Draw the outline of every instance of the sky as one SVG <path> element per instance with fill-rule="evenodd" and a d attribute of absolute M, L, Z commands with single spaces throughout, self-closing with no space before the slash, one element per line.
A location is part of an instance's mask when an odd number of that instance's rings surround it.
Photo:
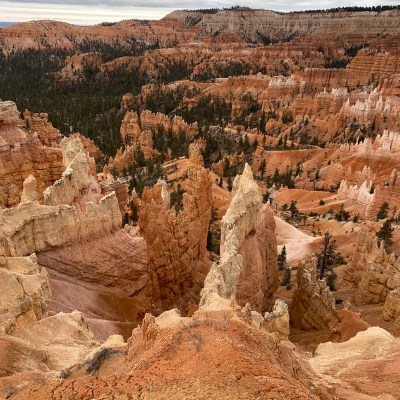
<path fill-rule="evenodd" d="M 202 1 L 196 0 L 170 0 L 166 1 L 158 0 L 31 0 L 16 0 L 6 1 L 0 0 L 0 22 L 18 22 L 42 19 L 52 19 L 76 24 L 89 25 L 104 22 L 114 22 L 126 19 L 159 19 L 175 9 L 183 9 L 214 8 L 230 7 L 239 4 L 243 6 L 281 11 L 307 10 L 316 8 L 323 9 L 345 6 L 354 6 L 393 5 L 399 4 L 399 0 L 352 0 L 321 0 L 317 3 L 312 1 L 271 0 L 253 0 L 231 1 L 227 0 L 213 1 L 206 0 Z"/>

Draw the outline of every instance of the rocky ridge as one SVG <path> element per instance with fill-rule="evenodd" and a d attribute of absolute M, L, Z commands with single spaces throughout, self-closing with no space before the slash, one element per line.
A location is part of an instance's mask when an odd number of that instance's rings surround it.
<path fill-rule="evenodd" d="M 44 189 L 60 178 L 62 171 L 62 150 L 56 146 L 59 141 L 60 134 L 47 121 L 47 117 L 33 116 L 26 114 L 26 121 L 30 121 L 28 133 L 19 127 L 19 113 L 14 102 L 0 102 L 0 180 L 1 184 L 0 193 L 0 208 L 15 206 L 19 203 L 22 192 L 23 181 L 30 175 L 36 176 L 39 193 L 39 199 L 43 199 L 42 193 Z"/>

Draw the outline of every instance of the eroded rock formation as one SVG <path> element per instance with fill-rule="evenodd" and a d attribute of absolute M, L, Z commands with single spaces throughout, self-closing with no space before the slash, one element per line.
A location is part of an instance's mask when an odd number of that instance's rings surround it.
<path fill-rule="evenodd" d="M 391 291 L 400 287 L 400 264 L 398 258 L 397 261 L 394 254 L 388 254 L 384 247 L 384 242 L 382 241 L 378 251 L 370 256 L 365 269 L 361 276 L 357 291 L 354 297 L 354 301 L 356 305 L 377 304 L 385 301 L 390 291 Z"/>
<path fill-rule="evenodd" d="M 254 180 L 250 167 L 246 164 L 243 174 L 235 178 L 232 191 L 233 195 L 232 202 L 222 221 L 221 234 L 221 258 L 219 263 L 214 263 L 205 281 L 200 304 L 201 308 L 213 310 L 228 308 L 232 295 L 242 307 L 248 302 L 256 310 L 261 311 L 265 309 L 278 285 L 277 254 L 276 240 L 274 235 L 275 223 L 267 205 L 262 205 L 260 190 Z"/>
<path fill-rule="evenodd" d="M 55 311 L 68 311 L 76 309 L 83 311 L 98 336 L 105 337 L 114 330 L 112 323 L 107 325 L 107 320 L 112 319 L 120 332 L 125 334 L 131 329 L 142 310 L 151 308 L 151 293 L 147 265 L 146 242 L 134 231 L 121 229 L 122 219 L 116 195 L 112 193 L 104 196 L 97 181 L 90 172 L 90 159 L 78 138 L 64 139 L 61 144 L 65 168 L 61 178 L 45 190 L 44 205 L 39 204 L 35 178 L 31 176 L 25 181 L 21 204 L 16 207 L 1 211 L 1 251 L 6 256 L 21 257 L 37 252 L 39 264 L 46 267 L 50 274 L 52 285 L 56 288 L 51 306 Z M 71 293 L 81 294 L 83 300 Z M 70 296 L 65 296 L 64 291 L 70 292 Z"/>
<path fill-rule="evenodd" d="M 27 110 L 23 113 L 23 120 L 25 124 L 26 130 L 32 135 L 37 135 L 44 146 L 53 147 L 59 147 L 62 137 L 60 133 L 51 123 L 48 119 L 48 113 L 32 113 Z"/>
<path fill-rule="evenodd" d="M 1 256 L 0 275 L 1 302 L 0 311 L 0 396 L 5 398 L 9 395 L 10 385 L 17 375 L 19 383 L 32 379 L 38 374 L 54 373 L 68 367 L 82 359 L 93 349 L 96 344 L 93 340 L 93 336 L 83 318 L 81 313 L 75 312 L 68 314 L 61 313 L 54 316 L 48 317 L 48 305 L 51 297 L 49 280 L 47 271 L 38 265 L 36 255 L 33 254 L 27 257 L 9 257 Z"/>
<path fill-rule="evenodd" d="M 48 146 L 58 143 L 60 133 L 48 125 L 44 127 L 39 124 L 38 120 L 43 121 L 43 119 L 29 116 L 30 120 L 40 125 L 40 126 L 33 124 L 32 129 L 27 132 L 19 128 L 19 114 L 15 103 L 11 102 L 0 102 L 0 208 L 15 206 L 19 203 L 24 180 L 30 175 L 35 176 L 37 180 L 39 199 L 43 200 L 42 193 L 44 189 L 55 181 L 60 178 L 63 169 L 62 164 L 62 153 L 60 148 Z"/>
<path fill-rule="evenodd" d="M 188 179 L 185 183 L 185 192 L 183 196 L 183 210 L 177 213 L 170 208 L 170 198 L 165 182 L 160 182 L 154 188 L 145 189 L 142 198 L 142 205 L 139 217 L 139 225 L 146 241 L 149 258 L 149 268 L 154 290 L 154 298 L 161 301 L 164 307 L 169 307 L 174 304 L 181 306 L 190 299 L 191 292 L 196 300 L 204 279 L 201 272 L 207 270 L 208 254 L 206 247 L 207 232 L 211 216 L 211 182 L 209 173 L 202 165 L 202 159 L 197 148 L 192 146 L 190 152 L 190 162 L 187 169 Z M 178 299 L 186 293 L 190 296 L 186 299 Z"/>
<path fill-rule="evenodd" d="M 355 336 L 359 332 L 367 330 L 371 326 L 361 318 L 360 314 L 354 312 L 348 309 L 341 309 L 336 314 L 338 320 L 337 324 L 331 329 L 329 338 L 332 342 L 336 343 L 341 342 L 345 342 Z"/>
<path fill-rule="evenodd" d="M 262 205 L 261 192 L 254 180 L 250 166 L 246 164 L 242 175 L 235 177 L 232 190 L 233 196 L 230 206 L 222 219 L 220 252 L 221 257 L 219 262 L 213 264 L 206 278 L 201 294 L 199 314 L 212 312 L 233 315 L 269 332 L 275 332 L 282 338 L 287 338 L 289 331 L 289 317 L 286 303 L 281 300 L 277 300 L 271 313 L 266 312 L 264 318 L 260 313 L 270 308 L 273 302 L 272 297 L 278 286 L 277 247 L 275 233 L 275 223 L 272 213 L 267 205 Z"/>
<path fill-rule="evenodd" d="M 144 318 L 142 326 L 135 329 L 129 339 L 126 353 L 110 352 L 94 374 L 85 373 L 87 363 L 71 368 L 69 378 L 64 380 L 60 386 L 60 379 L 53 379 L 41 384 L 31 384 L 15 395 L 17 400 L 29 397 L 29 393 L 35 393 L 35 399 L 42 400 L 55 396 L 64 399 L 73 396 L 84 397 L 88 391 L 93 398 L 114 397 L 116 392 L 121 397 L 142 395 L 160 399 L 194 397 L 201 400 L 223 398 L 233 399 L 262 397 L 283 398 L 290 400 L 333 400 L 322 383 L 302 358 L 294 346 L 286 341 L 282 341 L 275 335 L 256 329 L 241 319 L 235 318 L 218 319 L 208 318 L 186 319 L 181 317 L 175 309 L 156 317 L 149 314 Z M 268 376 L 268 378 L 257 380 L 254 376 Z M 122 378 L 129 373 L 130 379 Z"/>
<path fill-rule="evenodd" d="M 368 262 L 379 254 L 379 249 L 376 238 L 371 235 L 366 227 L 364 227 L 359 231 L 352 258 L 351 262 L 344 272 L 343 281 L 344 285 L 355 288 L 358 286 L 367 267 L 368 266 Z"/>
<path fill-rule="evenodd" d="M 325 280 L 318 280 L 316 269 L 315 260 L 309 259 L 308 261 L 299 264 L 297 268 L 297 285 L 290 308 L 290 322 L 294 327 L 306 330 L 315 329 L 322 329 L 331 328 L 337 321 L 334 297 L 327 286 Z"/>

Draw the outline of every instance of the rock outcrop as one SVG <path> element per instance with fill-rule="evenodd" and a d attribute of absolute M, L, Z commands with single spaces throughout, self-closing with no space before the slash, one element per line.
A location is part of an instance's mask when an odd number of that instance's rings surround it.
<path fill-rule="evenodd" d="M 45 205 L 39 204 L 35 178 L 31 176 L 25 180 L 21 203 L 16 207 L 1 211 L 1 219 L 0 230 L 1 234 L 0 247 L 1 254 L 10 257 L 22 257 L 36 252 L 41 266 L 45 266 L 50 273 L 51 285 L 56 289 L 50 307 L 53 311 L 69 311 L 78 309 L 86 315 L 97 336 L 104 338 L 116 330 L 126 335 L 132 328 L 141 312 L 151 308 L 152 291 L 147 266 L 146 242 L 135 231 L 121 229 L 122 219 L 117 197 L 114 192 L 103 196 L 100 186 L 90 170 L 91 161 L 78 138 L 63 139 L 61 144 L 65 168 L 61 178 L 45 190 L 44 199 Z"/>
<path fill-rule="evenodd" d="M 115 169 L 120 172 L 129 167 L 138 150 L 142 151 L 145 158 L 150 158 L 156 155 L 161 155 L 152 139 L 155 139 L 160 143 L 166 143 L 172 140 L 181 140 L 177 137 L 182 134 L 186 140 L 191 141 L 198 132 L 198 128 L 197 123 L 191 124 L 186 123 L 181 117 L 176 116 L 172 118 L 162 113 L 153 113 L 147 110 L 139 114 L 131 111 L 127 111 L 121 123 L 120 132 L 122 142 L 125 146 L 124 151 L 119 149 L 115 157 L 110 159 L 107 168 L 111 171 Z M 167 152 L 161 154 L 165 159 L 168 158 Z"/>
<path fill-rule="evenodd" d="M 342 343 L 333 343 L 329 342 L 321 344 L 316 348 L 315 356 L 311 362 L 314 369 L 323 374 L 338 375 L 343 375 L 343 370 L 350 368 L 353 363 L 361 363 L 373 358 L 381 357 L 390 352 L 390 348 L 394 345 L 395 340 L 390 333 L 381 328 L 375 327 L 371 327 L 366 330 L 359 332 L 354 338 Z"/>
<path fill-rule="evenodd" d="M 357 240 L 355 246 L 351 262 L 348 267 L 344 270 L 343 281 L 344 285 L 349 287 L 356 288 L 359 284 L 365 271 L 367 268 L 368 262 L 379 254 L 379 249 L 376 238 L 371 235 L 366 227 L 363 227 L 358 234 Z"/>
<path fill-rule="evenodd" d="M 48 305 L 51 297 L 49 280 L 47 271 L 38 265 L 36 255 L 32 254 L 28 257 L 1 257 L 0 274 L 1 301 L 0 308 L 0 396 L 6 398 L 9 390 L 9 383 L 18 376 L 19 383 L 34 378 L 35 374 L 43 374 L 60 371 L 76 363 L 88 354 L 96 344 L 93 340 L 93 336 L 79 311 L 68 314 L 63 313 L 48 317 Z"/>
<path fill-rule="evenodd" d="M 2 256 L 0 271 L 2 289 L 1 287 L 2 298 L 0 312 L 0 328 L 2 333 L 8 334 L 20 325 L 25 323 L 38 321 L 47 316 L 47 308 L 51 295 L 48 278 L 48 274 L 46 270 L 38 266 L 36 254 L 26 257 L 8 257 Z"/>
<path fill-rule="evenodd" d="M 386 253 L 383 240 L 376 254 L 372 254 L 369 258 L 365 269 L 361 276 L 361 279 L 354 297 L 355 305 L 377 304 L 385 301 L 388 295 L 391 291 L 400 287 L 400 263 L 393 253 L 391 254 Z"/>
<path fill-rule="evenodd" d="M 66 170 L 60 180 L 56 181 L 54 185 L 45 190 L 45 205 L 41 205 L 33 200 L 39 196 L 34 192 L 35 182 L 35 177 L 28 177 L 25 183 L 23 198 L 24 202 L 17 207 L 1 211 L 3 224 L 0 228 L 2 233 L 1 246 L 4 254 L 11 256 L 21 256 L 86 239 L 97 237 L 110 233 L 120 228 L 122 221 L 117 199 L 114 193 L 102 197 L 99 185 L 89 173 L 89 168 L 87 156 L 80 142 L 75 139 L 71 141 L 65 140 L 64 156 L 66 165 Z"/>
<path fill-rule="evenodd" d="M 400 316 L 400 286 L 395 289 L 391 290 L 388 294 L 386 298 L 383 310 L 383 317 L 386 321 L 395 320 L 399 318 Z"/>
<path fill-rule="evenodd" d="M 268 332 L 273 332 L 278 334 L 282 340 L 288 340 L 289 332 L 289 313 L 287 304 L 283 300 L 279 299 L 275 303 L 272 312 L 266 312 L 264 316 L 264 320 L 262 322 L 261 327 Z"/>
<path fill-rule="evenodd" d="M 278 287 L 277 248 L 274 232 L 275 228 L 275 223 L 267 205 L 262 205 L 261 193 L 254 179 L 250 167 L 246 164 L 243 174 L 235 178 L 232 191 L 233 196 L 231 204 L 222 221 L 220 254 L 221 258 L 218 263 L 214 263 L 206 279 L 201 295 L 200 308 L 210 310 L 229 308 L 232 295 L 242 307 L 248 303 L 256 310 L 263 311 L 271 300 L 272 295 Z"/>
<path fill-rule="evenodd" d="M 331 329 L 329 339 L 334 343 L 345 342 L 352 338 L 359 332 L 367 330 L 371 326 L 361 318 L 360 314 L 354 312 L 348 309 L 341 309 L 336 314 L 338 320 L 337 324 Z"/>
<path fill-rule="evenodd" d="M 23 114 L 23 120 L 25 124 L 26 130 L 32 135 L 37 135 L 40 140 L 44 146 L 51 147 L 59 147 L 62 137 L 59 131 L 55 128 L 48 119 L 48 113 L 32 113 L 27 110 Z"/>
<path fill-rule="evenodd" d="M 338 321 L 336 314 L 335 303 L 334 297 L 327 286 L 325 280 L 318 280 L 316 270 L 315 260 L 309 259 L 308 261 L 299 264 L 297 268 L 297 284 L 290 309 L 290 322 L 294 327 L 305 330 L 318 329 L 324 329 L 333 327 Z"/>
<path fill-rule="evenodd" d="M 4 101 L 6 102 L 0 102 L 0 125 L 15 125 L 18 123 L 19 119 L 19 115 L 18 111 L 14 102 L 8 101 Z"/>
<path fill-rule="evenodd" d="M 287 305 L 283 300 L 277 300 L 271 313 L 266 312 L 264 318 L 260 313 L 270 308 L 273 302 L 272 297 L 278 286 L 277 247 L 275 233 L 275 221 L 269 206 L 262 204 L 260 189 L 254 180 L 250 166 L 246 164 L 242 175 L 235 177 L 232 190 L 233 196 L 230 206 L 222 220 L 221 233 L 220 258 L 219 262 L 213 264 L 205 280 L 201 295 L 198 314 L 209 313 L 228 315 L 232 315 L 268 332 L 275 332 L 283 339 L 287 339 L 289 332 L 289 317 Z"/>
<path fill-rule="evenodd" d="M 170 208 L 170 199 L 166 183 L 161 181 L 155 187 L 145 189 L 142 198 L 142 205 L 139 215 L 139 225 L 146 241 L 149 258 L 148 268 L 152 280 L 155 299 L 160 300 L 163 306 L 167 308 L 174 304 L 181 306 L 190 300 L 190 293 L 194 296 L 196 304 L 198 295 L 204 279 L 198 272 L 207 268 L 208 253 L 206 249 L 206 243 L 209 223 L 211 218 L 211 183 L 209 172 L 201 165 L 202 159 L 197 148 L 192 146 L 190 152 L 190 161 L 187 171 L 188 178 L 184 186 L 183 205 L 182 211 L 178 212 Z M 188 299 L 180 299 L 185 293 L 189 295 Z"/>
<path fill-rule="evenodd" d="M 41 383 L 28 385 L 13 397 L 17 400 L 27 399 L 34 393 L 35 399 L 42 400 L 57 397 L 62 400 L 73 397 L 84 398 L 88 392 L 93 399 L 120 397 L 125 398 L 141 396 L 160 399 L 186 399 L 191 397 L 201 400 L 270 398 L 283 398 L 287 400 L 332 400 L 326 389 L 294 346 L 286 341 L 282 341 L 275 335 L 256 329 L 242 320 L 228 318 L 224 320 L 208 318 L 198 319 L 183 319 L 174 309 L 156 318 L 149 314 L 144 318 L 142 326 L 135 329 L 128 343 L 126 352 L 108 350 L 99 361 L 96 373 L 92 374 L 85 373 L 88 363 L 83 363 L 69 370 L 70 376 L 60 384 L 60 379 L 54 379 Z"/>
<path fill-rule="evenodd" d="M 24 181 L 29 175 L 33 175 L 37 180 L 39 200 L 43 199 L 42 193 L 45 188 L 53 183 L 60 178 L 63 169 L 62 162 L 62 150 L 56 146 L 60 133 L 52 128 L 51 134 L 47 134 L 41 127 L 36 126 L 35 130 L 24 131 L 18 126 L 19 120 L 19 113 L 14 102 L 0 102 L 0 208 L 10 207 L 17 205 L 20 201 Z M 32 120 L 38 120 L 32 117 Z"/>
<path fill-rule="evenodd" d="M 184 132 L 187 139 L 192 139 L 198 132 L 198 128 L 197 123 L 193 124 L 188 124 L 180 117 L 175 117 L 171 118 L 164 114 L 160 113 L 155 114 L 147 110 L 139 114 L 132 112 L 127 112 L 122 122 L 120 131 L 122 140 L 124 144 L 129 144 L 135 141 L 137 141 L 142 133 L 157 133 L 161 129 L 165 136 L 169 130 L 170 130 L 174 136 L 177 136 L 180 131 Z"/>

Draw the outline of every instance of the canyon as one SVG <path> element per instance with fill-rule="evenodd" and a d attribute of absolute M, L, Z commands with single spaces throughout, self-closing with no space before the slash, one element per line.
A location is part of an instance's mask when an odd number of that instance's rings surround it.
<path fill-rule="evenodd" d="M 0 398 L 121 400 L 126 399 L 397 399 L 399 390 L 400 318 L 399 210 L 400 130 L 399 7 L 349 8 L 320 11 L 282 13 L 244 8 L 175 11 L 158 21 L 128 20 L 91 26 L 78 26 L 56 21 L 33 21 L 0 28 L 0 182 Z"/>

